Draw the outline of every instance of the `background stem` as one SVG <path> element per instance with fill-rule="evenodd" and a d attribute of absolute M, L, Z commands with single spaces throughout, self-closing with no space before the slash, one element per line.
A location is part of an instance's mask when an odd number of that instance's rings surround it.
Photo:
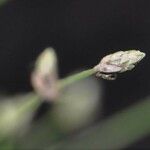
<path fill-rule="evenodd" d="M 149 97 L 143 101 L 138 103 L 138 104 L 131 106 L 123 111 L 122 111 L 103 121 L 96 126 L 86 130 L 87 131 L 80 133 L 80 135 L 70 139 L 70 136 L 69 139 L 61 142 L 59 146 L 58 145 L 54 146 L 56 150 L 61 148 L 62 149 L 66 150 L 67 149 L 86 149 L 90 150 L 94 149 L 109 150 L 111 149 L 116 150 L 124 148 L 133 143 L 137 141 L 143 137 L 150 134 L 150 97 Z"/>

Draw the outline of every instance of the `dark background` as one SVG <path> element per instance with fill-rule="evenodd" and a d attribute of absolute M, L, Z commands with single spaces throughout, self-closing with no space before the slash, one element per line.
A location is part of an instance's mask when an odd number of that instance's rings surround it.
<path fill-rule="evenodd" d="M 150 0 L 91 0 L 22 0 L 13 0 L 0 9 L 0 90 L 15 93 L 32 90 L 29 81 L 29 76 L 32 69 L 33 63 L 37 55 L 46 47 L 51 46 L 55 48 L 57 52 L 59 60 L 59 65 L 60 77 L 63 77 L 72 71 L 83 67 L 88 68 L 93 66 L 105 55 L 120 50 L 135 49 L 139 49 L 147 54 L 146 58 L 131 72 L 120 75 L 116 81 L 103 81 L 105 85 L 104 112 L 104 116 L 107 116 L 139 101 L 149 95 L 150 91 L 150 78 L 149 80 L 150 72 L 149 66 L 150 42 Z M 142 149 L 145 148 L 150 148 L 150 141 L 148 137 L 129 147 L 137 149 L 138 147 Z"/>

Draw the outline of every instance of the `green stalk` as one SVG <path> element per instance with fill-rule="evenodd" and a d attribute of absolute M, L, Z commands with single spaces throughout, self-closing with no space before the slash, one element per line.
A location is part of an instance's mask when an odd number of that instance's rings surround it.
<path fill-rule="evenodd" d="M 30 93 L 27 98 L 26 102 L 24 102 L 24 104 L 19 108 L 18 109 L 18 113 L 21 114 L 22 114 L 28 111 L 32 111 L 32 112 L 36 111 L 36 110 L 40 105 L 42 101 L 40 100 L 39 96 L 38 96 L 34 93 Z"/>
<path fill-rule="evenodd" d="M 17 98 L 17 96 L 12 99 L 17 100 L 12 103 L 9 99 L 8 101 L 5 105 L 5 102 L 2 106 L 4 105 L 4 110 L 1 110 L 1 111 L 0 118 L 1 116 L 0 123 L 0 142 L 5 139 L 12 135 L 14 136 L 14 133 L 16 133 L 18 128 L 20 131 L 20 128 L 27 125 L 33 116 L 34 113 L 37 109 L 41 103 L 41 101 L 37 95 L 33 93 L 30 93 L 30 94 L 19 96 Z M 6 100 L 7 102 L 7 99 Z"/>
<path fill-rule="evenodd" d="M 76 74 L 72 75 L 60 80 L 59 82 L 59 86 L 61 89 L 69 85 L 81 80 L 86 78 L 96 73 L 97 72 L 93 69 L 90 69 L 83 71 Z"/>
<path fill-rule="evenodd" d="M 95 72 L 95 70 L 93 69 L 89 69 L 84 71 L 83 71 L 76 74 L 74 74 L 58 81 L 58 85 L 60 89 L 62 89 L 67 86 L 69 86 L 69 85 L 79 81 L 88 77 L 94 74 Z M 27 107 L 33 107 L 34 105 L 36 106 L 40 105 L 41 101 L 40 103 L 40 97 L 35 93 L 31 93 L 28 98 L 29 99 L 32 101 L 27 100 L 30 102 L 27 102 L 25 106 L 21 108 L 20 107 L 20 111 L 23 111 L 30 108 Z"/>

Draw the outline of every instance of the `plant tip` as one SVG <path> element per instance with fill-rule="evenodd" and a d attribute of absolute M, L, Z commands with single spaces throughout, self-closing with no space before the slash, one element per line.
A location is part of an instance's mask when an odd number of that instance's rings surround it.
<path fill-rule="evenodd" d="M 112 80 L 116 79 L 116 74 L 119 73 L 125 72 L 133 69 L 137 63 L 138 63 L 144 58 L 146 54 L 145 53 L 138 50 L 129 50 L 127 51 L 119 51 L 112 54 L 110 54 L 102 58 L 99 64 L 94 67 L 95 71 L 97 72 L 97 76 L 99 76 L 103 78 L 103 79 Z M 115 74 L 115 78 L 114 79 L 114 74 Z M 111 78 L 112 76 L 113 78 Z"/>

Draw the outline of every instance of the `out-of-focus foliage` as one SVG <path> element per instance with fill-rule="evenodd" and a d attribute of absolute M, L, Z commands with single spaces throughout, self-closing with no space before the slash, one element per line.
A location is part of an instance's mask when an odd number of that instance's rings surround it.
<path fill-rule="evenodd" d="M 137 141 L 150 133 L 150 122 L 149 118 L 150 110 L 150 98 L 148 97 L 141 102 L 130 107 L 112 116 L 111 117 L 101 121 L 100 123 L 95 126 L 88 128 L 80 133 L 78 136 L 70 136 L 67 138 L 61 132 L 57 132 L 55 127 L 48 133 L 53 133 L 54 129 L 55 130 L 55 134 L 53 134 L 53 137 L 53 138 L 57 139 L 57 142 L 51 142 L 52 137 L 50 135 L 52 135 L 52 134 L 49 134 L 49 141 L 49 143 L 47 139 L 47 145 L 45 149 L 56 149 L 54 150 L 61 149 L 65 149 L 63 150 L 70 149 L 68 150 L 75 149 L 103 149 L 107 150 L 114 149 L 120 149 L 124 148 L 133 143 Z M 53 125 L 57 125 L 55 124 L 54 124 L 51 122 Z"/>
<path fill-rule="evenodd" d="M 75 83 L 68 86 L 62 91 L 60 99 L 56 103 L 52 111 L 52 115 L 54 119 L 55 123 L 56 121 L 59 127 L 62 131 L 73 131 L 77 129 L 85 126 L 95 119 L 97 111 L 100 110 L 102 98 L 103 89 L 102 84 L 103 83 L 99 84 L 99 83 L 95 78 L 91 77 Z"/>
<path fill-rule="evenodd" d="M 33 94 L 28 94 L 26 95 L 20 95 L 18 96 L 1 98 L 0 105 L 0 138 L 8 138 L 9 136 L 11 137 L 18 136 L 26 131 L 32 118 L 38 105 L 38 100 L 34 97 L 30 96 Z M 34 106 L 34 101 L 37 100 L 36 104 Z M 32 97 L 32 99 L 29 98 Z"/>
<path fill-rule="evenodd" d="M 45 148 L 50 146 L 54 142 L 58 141 L 74 131 L 77 131 L 83 127 L 84 127 L 91 123 L 96 117 L 96 113 L 98 109 L 101 105 L 102 91 L 102 86 L 96 80 L 96 79 L 90 77 L 80 82 L 78 82 L 67 87 L 62 91 L 61 95 L 59 100 L 55 101 L 55 102 L 51 111 L 47 113 L 44 117 L 31 126 L 29 132 L 19 139 L 19 144 L 21 148 L 30 149 Z"/>
<path fill-rule="evenodd" d="M 119 112 L 111 117 L 103 121 L 96 126 L 92 128 L 88 129 L 78 136 L 76 136 L 65 141 L 65 139 L 59 146 L 58 144 L 54 146 L 55 150 L 60 148 L 65 150 L 68 149 L 87 149 L 91 150 L 96 149 L 108 150 L 113 149 L 121 149 L 126 147 L 129 145 L 150 134 L 150 97 L 148 97 L 141 102 L 130 107 L 123 111 Z"/>

